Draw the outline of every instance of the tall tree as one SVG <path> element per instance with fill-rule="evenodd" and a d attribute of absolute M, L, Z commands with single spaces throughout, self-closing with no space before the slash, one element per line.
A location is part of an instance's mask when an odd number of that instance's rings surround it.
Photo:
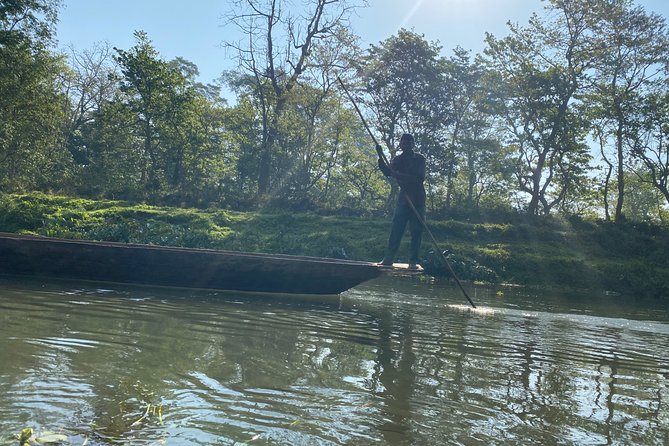
<path fill-rule="evenodd" d="M 70 48 L 68 69 L 62 72 L 61 89 L 67 102 L 65 103 L 66 124 L 64 131 L 64 137 L 65 143 L 76 164 L 84 164 L 88 162 L 87 146 L 84 142 L 82 136 L 83 127 L 94 119 L 96 113 L 100 111 L 104 103 L 112 99 L 117 88 L 115 67 L 113 61 L 111 47 L 104 43 L 95 45 L 89 49 L 80 52 Z"/>
<path fill-rule="evenodd" d="M 161 59 L 145 32 L 135 32 L 137 44 L 128 51 L 117 49 L 116 59 L 121 71 L 120 89 L 124 96 L 124 104 L 134 115 L 136 120 L 135 134 L 141 141 L 141 146 L 136 148 L 142 153 L 142 180 L 149 195 L 159 194 L 178 184 L 183 175 L 183 134 L 180 129 L 188 104 L 193 98 L 193 90 L 188 88 L 186 79 L 177 67 Z"/>
<path fill-rule="evenodd" d="M 57 90 L 58 75 L 64 68 L 61 58 L 51 51 L 57 15 L 58 2 L 46 0 L 17 0 L 0 3 L 0 117 L 0 189 L 58 188 L 67 177 L 70 164 L 67 154 L 62 151 L 61 134 L 63 119 L 62 97 Z"/>
<path fill-rule="evenodd" d="M 261 105 L 262 138 L 258 166 L 258 196 L 266 196 L 270 189 L 275 171 L 273 156 L 277 145 L 281 144 L 280 121 L 293 91 L 311 63 L 310 54 L 318 40 L 337 38 L 338 29 L 345 26 L 349 14 L 355 7 L 355 0 L 326 0 L 304 1 L 293 4 L 279 0 L 233 0 L 227 23 L 237 26 L 244 36 L 241 42 L 227 42 L 227 46 L 237 52 L 240 68 L 253 77 L 255 90 Z"/>
<path fill-rule="evenodd" d="M 643 92 L 653 88 L 652 84 L 663 79 L 663 70 L 669 62 L 669 38 L 667 34 L 665 19 L 654 13 L 648 14 L 641 6 L 634 6 L 631 0 L 588 1 L 583 7 L 591 14 L 591 24 L 593 31 L 593 41 L 597 56 L 592 88 L 593 93 L 588 98 L 594 112 L 593 118 L 600 141 L 606 140 L 602 156 L 611 173 L 615 168 L 617 189 L 614 219 L 619 220 L 623 215 L 625 193 L 626 165 L 627 152 L 624 147 L 629 144 L 631 120 L 639 106 L 637 101 Z M 608 191 L 611 175 L 607 175 L 604 189 Z M 609 216 L 608 202 L 605 201 L 606 215 Z"/>
<path fill-rule="evenodd" d="M 277 160 L 277 164 L 286 175 L 282 180 L 283 186 L 278 191 L 293 202 L 312 205 L 320 194 L 318 188 L 321 181 L 337 164 L 337 157 L 342 153 L 341 140 L 341 131 L 360 125 L 357 119 L 342 128 L 337 118 L 342 114 L 340 97 L 338 91 L 337 73 L 341 70 L 343 61 L 353 59 L 358 50 L 355 38 L 345 28 L 338 28 L 336 38 L 317 42 L 313 47 L 310 58 L 312 67 L 305 71 L 302 80 L 294 90 L 283 117 L 279 123 L 284 140 L 284 149 L 277 152 L 281 155 Z"/>
<path fill-rule="evenodd" d="M 547 213 L 562 201 L 574 183 L 573 178 L 583 172 L 588 150 L 584 140 L 586 125 L 580 114 L 573 107 L 585 76 L 593 63 L 591 37 L 587 13 L 587 0 L 550 0 L 545 20 L 534 14 L 525 28 L 510 25 L 510 35 L 500 40 L 488 34 L 486 53 L 490 71 L 499 74 L 500 103 L 509 133 L 511 143 L 517 147 L 515 174 L 519 190 L 529 195 L 527 210 L 530 214 Z"/>
<path fill-rule="evenodd" d="M 362 87 L 366 95 L 365 106 L 374 116 L 370 121 L 380 133 L 382 139 L 392 156 L 396 155 L 397 144 L 402 133 L 410 133 L 414 134 L 418 148 L 426 157 L 430 166 L 428 184 L 432 184 L 437 176 L 444 175 L 449 179 L 454 173 L 455 157 L 446 136 L 444 123 L 451 120 L 451 116 L 443 74 L 444 67 L 439 55 L 441 48 L 435 43 L 427 42 L 423 36 L 401 28 L 397 34 L 376 45 L 372 45 L 358 66 L 359 76 L 363 83 Z M 392 188 L 389 203 L 393 200 L 397 190 L 397 185 L 391 181 Z"/>
<path fill-rule="evenodd" d="M 160 59 L 158 54 L 145 32 L 135 32 L 136 45 L 129 50 L 116 49 L 117 53 L 116 59 L 121 71 L 120 89 L 124 96 L 124 106 L 133 113 L 135 121 L 135 135 L 141 142 L 141 146 L 136 148 L 140 153 L 142 182 L 145 186 L 149 194 L 156 194 L 165 184 L 167 175 L 165 162 L 167 157 L 166 149 L 160 140 L 160 131 L 159 126 L 168 112 L 167 107 L 171 101 L 173 82 L 176 78 L 175 70 L 171 70 L 166 62 Z"/>
<path fill-rule="evenodd" d="M 454 183 L 455 175 L 447 175 L 447 184 L 446 207 L 450 206 L 452 197 L 459 197 L 460 204 L 469 207 L 478 206 L 485 193 L 501 187 L 508 187 L 510 178 L 509 151 L 501 145 L 501 136 L 497 130 L 499 123 L 492 104 L 489 99 L 489 91 L 496 86 L 487 82 L 490 77 L 485 69 L 485 65 L 477 58 L 472 60 L 469 53 L 461 48 L 455 48 L 452 56 L 445 60 L 444 81 L 447 88 L 444 93 L 452 111 L 450 122 L 444 123 L 448 138 L 446 143 L 455 159 L 451 161 L 452 165 L 447 171 L 457 173 L 462 189 L 457 191 Z"/>

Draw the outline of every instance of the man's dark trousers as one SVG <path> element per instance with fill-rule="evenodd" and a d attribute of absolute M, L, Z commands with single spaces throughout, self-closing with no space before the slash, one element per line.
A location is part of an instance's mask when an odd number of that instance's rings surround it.
<path fill-rule="evenodd" d="M 409 264 L 418 264 L 418 256 L 422 239 L 423 225 L 413 211 L 404 194 L 401 194 L 396 205 L 392 222 L 391 232 L 389 237 L 388 252 L 385 258 L 392 259 L 399 248 L 407 223 L 409 224 L 411 240 Z M 424 220 L 425 211 L 425 203 L 413 202 L 416 209 Z"/>

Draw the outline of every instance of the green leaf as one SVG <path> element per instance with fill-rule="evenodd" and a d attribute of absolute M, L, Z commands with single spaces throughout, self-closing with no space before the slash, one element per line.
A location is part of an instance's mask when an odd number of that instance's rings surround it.
<path fill-rule="evenodd" d="M 53 433 L 55 432 L 43 431 L 40 436 L 35 439 L 36 442 L 42 444 L 68 443 L 68 436 L 61 434 Z"/>

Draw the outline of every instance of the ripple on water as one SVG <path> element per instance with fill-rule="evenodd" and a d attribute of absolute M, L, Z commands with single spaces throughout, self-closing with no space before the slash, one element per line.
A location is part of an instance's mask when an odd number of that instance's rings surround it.
<path fill-rule="evenodd" d="M 148 444 L 164 441 L 185 445 L 250 443 L 285 444 L 591 444 L 595 443 L 660 444 L 667 438 L 669 359 L 669 317 L 643 319 L 659 310 L 615 313 L 559 300 L 532 304 L 533 300 L 507 292 L 502 299 L 483 293 L 474 296 L 478 309 L 462 303 L 460 291 L 417 282 L 381 281 L 349 291 L 337 305 L 265 300 L 203 292 L 126 288 L 74 287 L 22 287 L 0 290 L 0 433 L 14 433 L 29 424 L 36 428 L 60 428 L 73 438 L 89 437 L 89 445 L 117 442 Z"/>

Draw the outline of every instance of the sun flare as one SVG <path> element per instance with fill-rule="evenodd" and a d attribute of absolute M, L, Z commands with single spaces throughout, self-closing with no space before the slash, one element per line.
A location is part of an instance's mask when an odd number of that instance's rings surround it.
<path fill-rule="evenodd" d="M 462 304 L 450 304 L 446 307 L 462 312 L 468 312 L 480 315 L 486 316 L 490 316 L 495 314 L 498 311 L 489 307 L 480 307 L 474 308 L 470 306 Z"/>

